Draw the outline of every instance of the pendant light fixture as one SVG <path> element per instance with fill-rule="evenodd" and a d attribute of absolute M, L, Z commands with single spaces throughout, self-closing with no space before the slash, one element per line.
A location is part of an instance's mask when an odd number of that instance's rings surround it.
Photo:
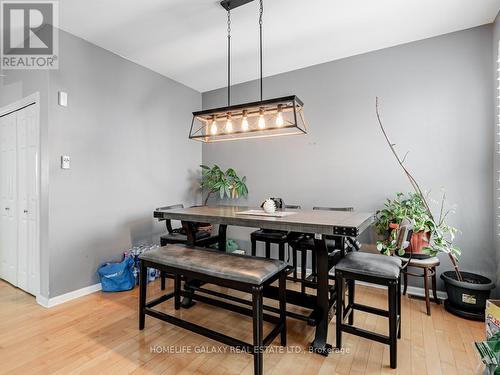
<path fill-rule="evenodd" d="M 231 11 L 254 0 L 224 0 L 220 4 L 227 12 L 227 31 L 228 53 L 227 78 L 228 82 L 227 91 L 227 106 L 213 109 L 194 112 L 190 131 L 189 138 L 205 142 L 212 142 L 276 136 L 307 134 L 307 127 L 303 111 L 304 103 L 295 95 L 263 100 L 263 0 L 259 0 L 259 6 L 260 86 L 260 100 L 231 106 Z"/>

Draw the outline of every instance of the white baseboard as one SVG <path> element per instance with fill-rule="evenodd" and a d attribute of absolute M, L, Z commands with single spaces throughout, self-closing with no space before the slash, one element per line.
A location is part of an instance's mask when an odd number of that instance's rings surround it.
<path fill-rule="evenodd" d="M 48 298 L 41 296 L 37 296 L 36 299 L 37 303 L 43 307 L 50 308 L 61 304 L 87 295 L 101 290 L 101 284 L 99 283 L 70 292 L 52 298 Z"/>
<path fill-rule="evenodd" d="M 424 288 L 411 286 L 407 286 L 407 294 L 410 295 L 414 296 L 425 297 L 425 292 Z M 360 281 L 356 281 L 356 284 L 374 288 L 379 289 L 386 289 L 386 287 L 365 282 Z M 438 299 L 442 300 L 446 300 L 447 298 L 447 293 L 443 291 L 437 291 L 437 295 Z M 313 271 L 309 269 L 306 269 L 306 273 L 309 274 Z M 300 267 L 297 267 L 297 271 L 300 275 L 301 270 Z M 432 298 L 432 292 L 430 289 L 429 294 Z M 329 274 L 334 275 L 334 271 Z"/>
<path fill-rule="evenodd" d="M 424 288 L 416 287 L 412 286 L 408 286 L 407 289 L 407 294 L 409 295 L 423 297 L 425 296 L 425 292 Z M 379 285 L 372 284 L 365 282 L 360 281 L 356 281 L 356 284 L 378 289 L 386 289 L 386 287 Z M 437 295 L 438 299 L 442 300 L 446 300 L 447 298 L 447 293 L 443 291 L 437 291 Z M 429 294 L 432 299 L 432 292 L 430 289 Z"/>
<path fill-rule="evenodd" d="M 36 299 L 37 303 L 43 307 L 50 308 L 61 304 L 87 295 L 101 290 L 101 284 L 99 283 L 86 287 L 51 298 L 47 298 L 42 296 L 37 296 Z M 421 297 L 425 297 L 424 289 L 419 287 L 409 286 L 407 288 L 407 294 Z M 359 281 L 357 281 L 356 284 L 379 289 L 385 289 L 385 287 L 377 285 Z M 447 294 L 443 291 L 437 291 L 437 295 L 440 300 L 444 300 L 447 299 Z M 300 275 L 300 267 L 297 267 L 299 273 Z M 306 271 L 310 273 L 311 269 Z M 430 292 L 431 297 L 433 292 Z"/>

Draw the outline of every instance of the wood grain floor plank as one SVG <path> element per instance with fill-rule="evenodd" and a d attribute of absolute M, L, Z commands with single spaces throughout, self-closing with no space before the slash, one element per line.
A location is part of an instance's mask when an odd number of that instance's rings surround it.
<path fill-rule="evenodd" d="M 215 375 L 230 374 L 249 375 L 253 373 L 253 360 L 251 355 L 231 352 L 227 347 L 225 352 L 214 352 L 225 345 L 149 317 L 146 318 L 146 329 L 140 332 L 137 327 L 137 290 L 121 293 L 95 293 L 50 309 L 41 308 L 32 297 L 0 280 L 0 374 L 52 374 L 56 375 L 79 374 L 178 374 Z M 333 353 L 327 358 L 308 352 L 308 347 L 314 336 L 314 329 L 297 320 L 288 319 L 288 348 L 280 352 L 277 340 L 264 356 L 265 374 L 293 375 L 326 374 L 362 375 L 396 374 L 471 374 L 477 366 L 478 361 L 472 342 L 484 338 L 484 323 L 463 320 L 446 312 L 441 305 L 432 305 L 432 316 L 427 317 L 423 301 L 402 297 L 402 339 L 398 341 L 398 370 L 389 369 L 389 352 L 387 346 L 347 334 L 343 335 L 345 353 Z M 237 314 L 199 303 L 191 309 L 176 312 L 169 302 L 158 307 L 161 310 L 250 342 L 252 338 L 251 319 Z M 386 291 L 358 285 L 356 296 L 357 302 L 387 309 Z M 388 327 L 387 319 L 356 311 L 355 325 L 387 335 Z M 164 352 L 170 348 L 200 348 L 197 353 L 178 353 Z M 155 282 L 149 285 L 148 292 L 151 298 L 160 295 L 159 284 Z M 335 345 L 335 325 L 333 320 L 329 327 L 328 341 Z M 169 279 L 167 289 L 172 290 L 172 283 Z M 266 323 L 266 333 L 272 327 Z"/>

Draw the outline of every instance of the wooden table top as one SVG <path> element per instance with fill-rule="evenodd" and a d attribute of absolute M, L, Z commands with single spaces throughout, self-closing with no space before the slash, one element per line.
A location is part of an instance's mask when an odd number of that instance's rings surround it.
<path fill-rule="evenodd" d="M 154 211 L 154 218 L 189 221 L 194 222 L 207 222 L 213 224 L 221 224 L 246 227 L 252 227 L 268 229 L 320 234 L 327 235 L 335 235 L 356 237 L 371 225 L 374 217 L 373 213 L 314 210 L 300 209 L 294 210 L 286 209 L 295 214 L 282 217 L 276 217 L 258 216 L 238 214 L 238 212 L 260 208 L 255 208 L 240 206 L 198 206 L 189 208 L 173 209 L 165 209 L 159 208 Z"/>

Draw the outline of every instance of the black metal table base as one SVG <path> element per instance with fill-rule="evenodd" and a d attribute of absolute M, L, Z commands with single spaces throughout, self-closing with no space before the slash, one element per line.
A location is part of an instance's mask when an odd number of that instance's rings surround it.
<path fill-rule="evenodd" d="M 316 235 L 315 240 L 316 262 L 317 266 L 315 278 L 316 284 L 316 296 L 305 293 L 287 290 L 287 304 L 297 305 L 312 310 L 311 315 L 301 315 L 287 311 L 287 316 L 306 321 L 308 324 L 316 327 L 315 337 L 311 345 L 310 350 L 321 355 L 327 356 L 332 350 L 332 346 L 327 343 L 328 325 L 333 315 L 332 311 L 335 305 L 336 298 L 329 284 L 329 257 L 326 243 L 326 239 L 324 235 Z M 198 289 L 199 292 L 204 283 L 194 280 L 186 280 L 184 287 L 182 303 L 182 307 L 189 308 L 194 305 L 194 301 L 199 297 L 195 294 Z M 188 246 L 194 246 L 194 229 L 192 223 L 183 221 L 182 224 L 187 233 L 188 239 Z M 219 250 L 225 251 L 227 225 L 220 224 L 219 227 Z M 278 288 L 271 286 L 267 286 L 264 291 L 264 297 L 278 299 Z M 340 236 L 336 236 L 336 242 L 343 253 L 344 251 L 344 237 Z M 272 307 L 266 306 L 267 311 L 272 311 Z"/>

